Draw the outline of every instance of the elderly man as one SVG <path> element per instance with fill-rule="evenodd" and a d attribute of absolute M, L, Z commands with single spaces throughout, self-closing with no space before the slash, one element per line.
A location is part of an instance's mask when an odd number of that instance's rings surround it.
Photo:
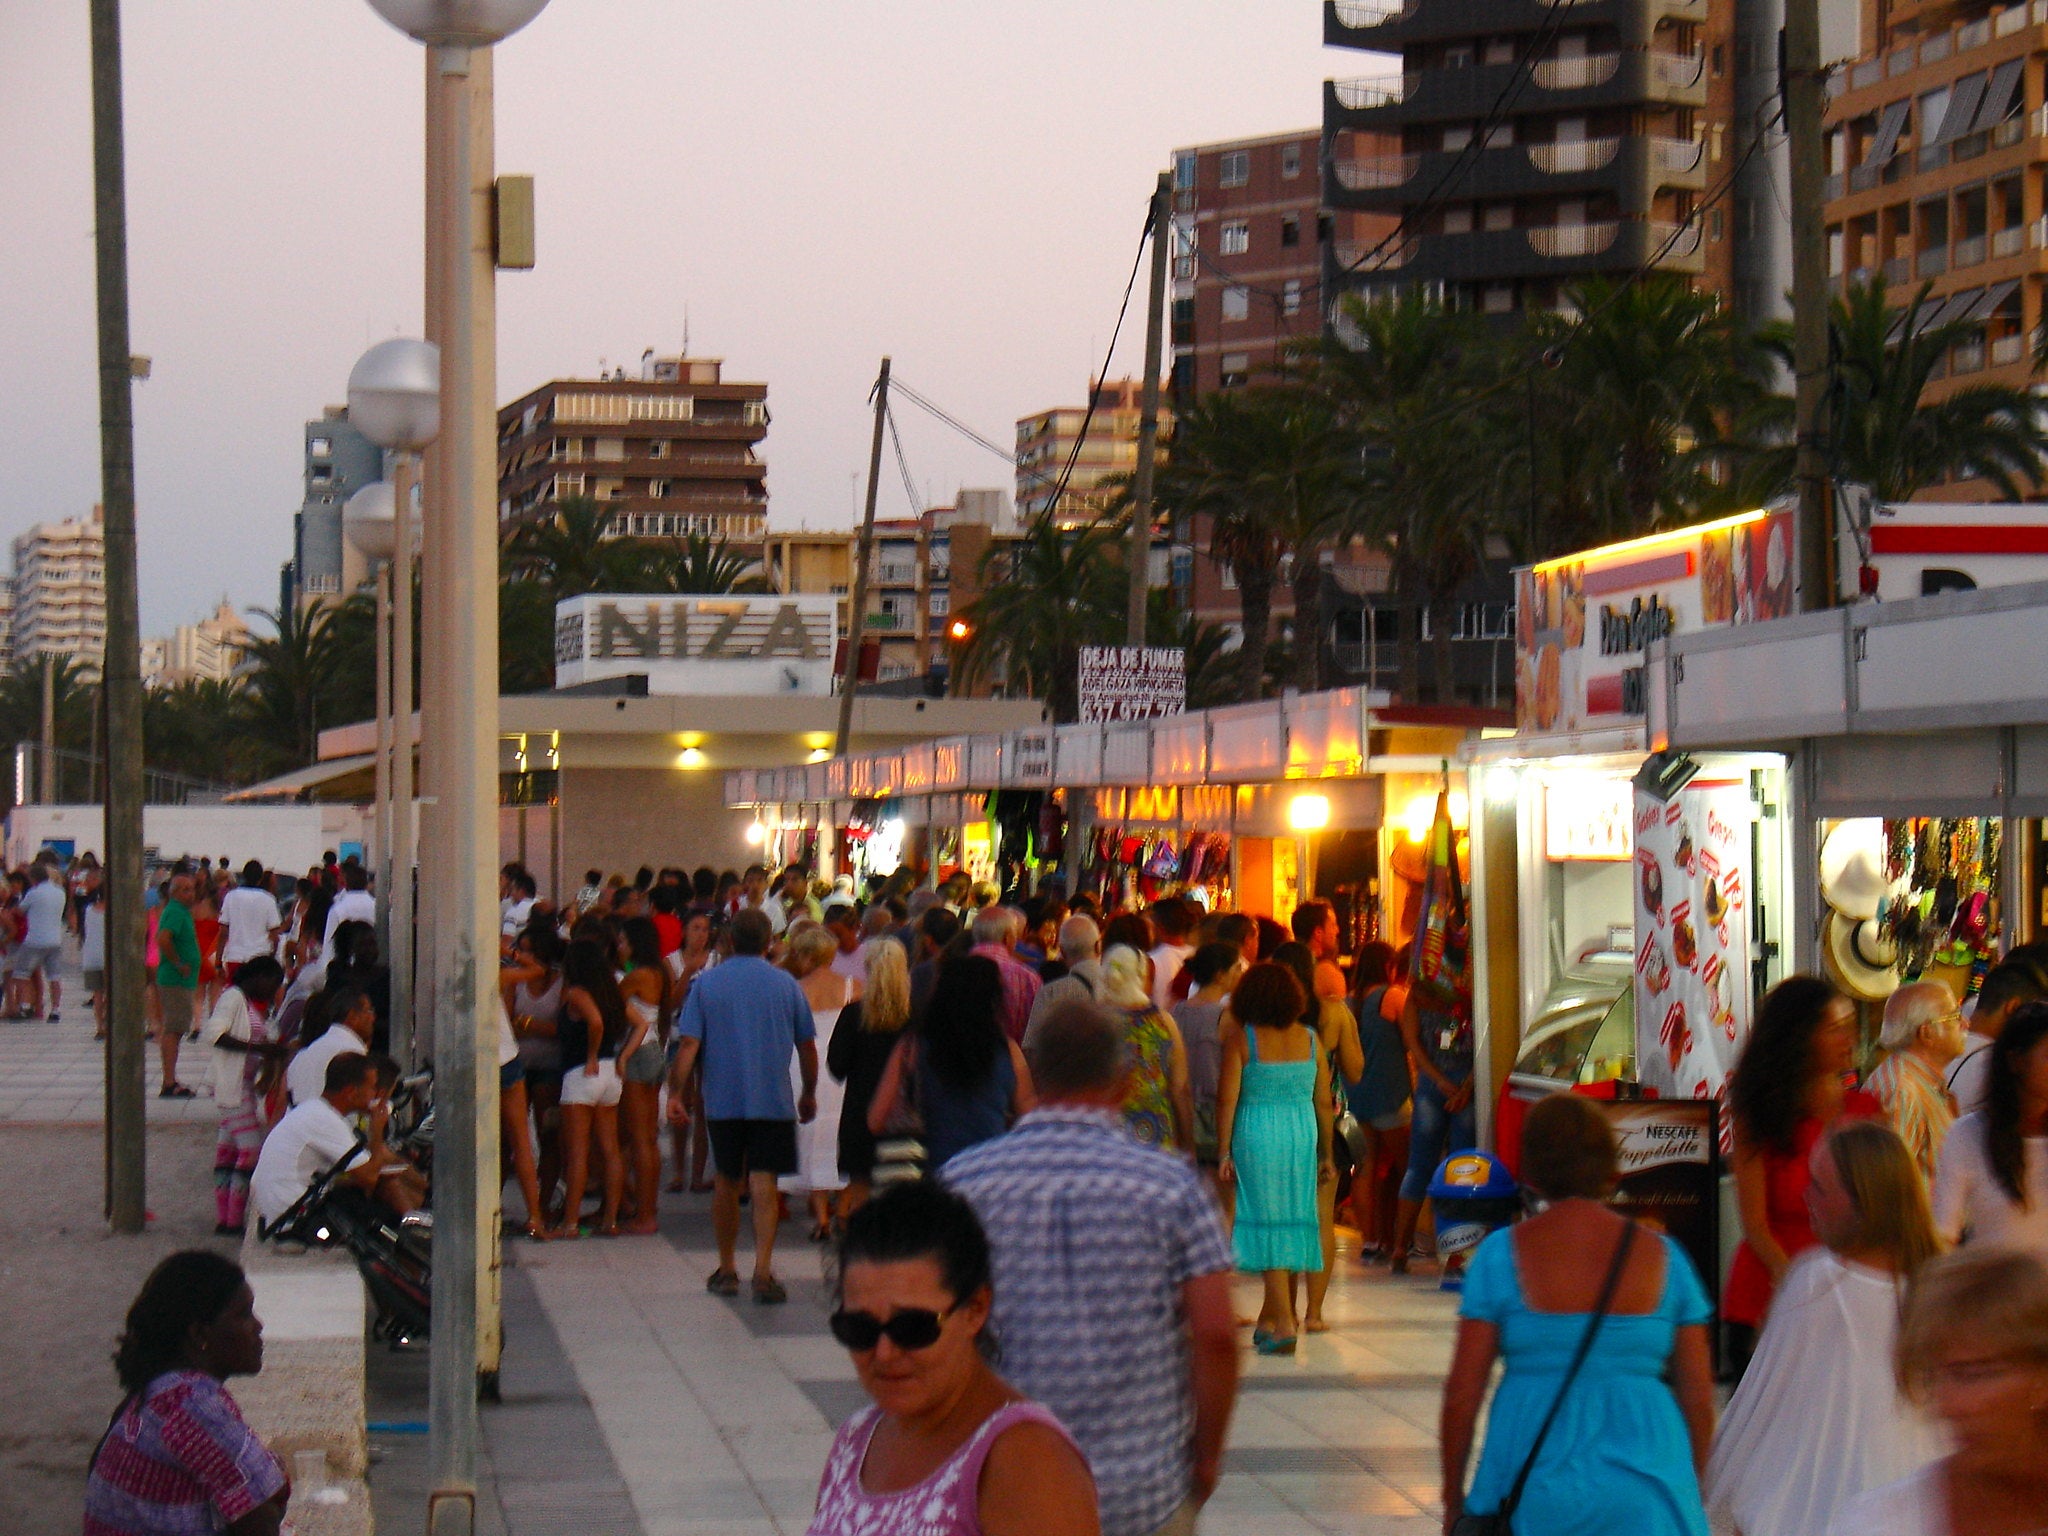
<path fill-rule="evenodd" d="M 2032 966 L 2010 958 L 1989 971 L 1980 987 L 1960 1056 L 1947 1068 L 1946 1079 L 1958 1117 L 1983 1110 L 1986 1103 L 1991 1048 L 2011 1016 L 2021 1006 L 2048 999 L 2041 977 Z"/>
<path fill-rule="evenodd" d="M 1064 920 L 1059 929 L 1058 950 L 1066 971 L 1058 979 L 1045 983 L 1028 1016 L 1023 1043 L 1027 1050 L 1043 1022 L 1059 1004 L 1070 1001 L 1099 1001 L 1101 996 L 1101 930 L 1092 919 L 1084 915 L 1073 915 Z"/>
<path fill-rule="evenodd" d="M 1964 1031 L 1955 995 L 1944 982 L 1923 980 L 1900 987 L 1886 1002 L 1879 1042 L 1890 1055 L 1872 1074 L 1868 1086 L 1882 1102 L 1891 1125 L 1903 1140 L 1924 1175 L 1931 1181 L 1941 1145 L 1954 1121 L 1956 1108 L 1944 1081 L 1946 1068 L 1963 1051 Z"/>
<path fill-rule="evenodd" d="M 974 943 L 970 953 L 996 961 L 1001 976 L 1003 1000 L 998 1019 L 1007 1038 L 1021 1043 L 1030 1014 L 1043 986 L 1037 972 L 1017 958 L 1015 951 L 1026 927 L 1021 912 L 1014 908 L 991 903 L 976 913 L 971 924 Z"/>
<path fill-rule="evenodd" d="M 1042 1022 L 1030 1059 L 1042 1102 L 1008 1134 L 961 1153 L 946 1165 L 942 1178 L 973 1205 L 990 1238 L 994 1269 L 995 1319 L 1006 1380 L 1056 1413 L 1086 1456 L 1097 1481 L 1102 1536 L 1187 1536 L 1216 1484 L 1239 1372 L 1230 1290 L 1232 1259 L 1213 1199 L 1192 1166 L 1140 1143 L 1124 1129 L 1121 1114 L 1130 1074 L 1120 1017 L 1092 1001 L 1069 1001 Z"/>

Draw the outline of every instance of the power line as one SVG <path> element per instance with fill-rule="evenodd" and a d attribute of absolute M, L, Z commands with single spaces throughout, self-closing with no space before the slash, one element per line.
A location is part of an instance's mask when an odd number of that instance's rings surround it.
<path fill-rule="evenodd" d="M 895 456 L 904 484 L 912 518 L 918 516 L 922 510 L 897 426 L 893 409 L 885 406 L 885 417 Z"/>

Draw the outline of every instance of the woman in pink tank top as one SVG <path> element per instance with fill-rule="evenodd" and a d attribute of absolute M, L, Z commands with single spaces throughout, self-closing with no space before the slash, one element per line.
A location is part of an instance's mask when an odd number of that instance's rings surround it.
<path fill-rule="evenodd" d="M 831 1332 L 847 1347 L 873 1404 L 842 1425 L 829 1455 L 809 1536 L 1099 1536 L 1096 1492 L 1086 1461 L 1051 1411 L 1016 1394 L 989 1366 L 992 1341 L 986 1332 L 992 1301 L 989 1245 L 969 1204 L 930 1181 L 893 1186 L 849 1217 L 840 1248 L 840 1287 Z"/>

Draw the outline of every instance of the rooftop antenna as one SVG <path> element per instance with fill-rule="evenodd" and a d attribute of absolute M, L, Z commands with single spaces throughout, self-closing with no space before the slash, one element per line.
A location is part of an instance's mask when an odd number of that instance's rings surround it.
<path fill-rule="evenodd" d="M 682 355 L 686 359 L 689 355 L 690 340 L 689 335 L 689 311 L 686 303 L 683 318 Z"/>

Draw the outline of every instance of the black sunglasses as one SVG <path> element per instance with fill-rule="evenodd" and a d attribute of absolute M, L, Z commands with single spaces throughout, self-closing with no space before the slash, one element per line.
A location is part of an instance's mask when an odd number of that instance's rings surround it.
<path fill-rule="evenodd" d="M 950 1307 L 942 1313 L 919 1307 L 896 1310 L 885 1322 L 864 1311 L 837 1310 L 829 1317 L 828 1326 L 835 1339 L 851 1351 L 866 1352 L 874 1349 L 885 1334 L 898 1349 L 921 1350 L 936 1344 L 941 1335 L 943 1322 L 955 1309 Z"/>

